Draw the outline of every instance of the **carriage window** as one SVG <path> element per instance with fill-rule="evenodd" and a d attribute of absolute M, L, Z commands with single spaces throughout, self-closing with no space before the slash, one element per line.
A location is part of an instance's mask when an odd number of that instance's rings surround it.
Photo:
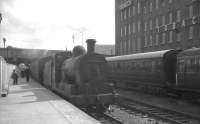
<path fill-rule="evenodd" d="M 139 69 L 139 65 L 137 61 L 135 65 L 135 70 L 138 71 Z"/>
<path fill-rule="evenodd" d="M 111 66 L 111 71 L 113 72 L 115 68 L 115 64 L 113 62 Z"/>
<path fill-rule="evenodd" d="M 121 71 L 121 67 L 120 63 L 117 63 L 117 68 L 116 69 L 117 71 Z"/>
<path fill-rule="evenodd" d="M 125 62 L 122 62 L 122 66 L 120 67 L 122 67 L 122 71 L 125 71 Z"/>
<path fill-rule="evenodd" d="M 189 58 L 187 61 L 186 59 L 186 72 L 191 72 L 191 62 Z"/>
<path fill-rule="evenodd" d="M 161 61 L 159 59 L 156 63 L 156 70 L 157 72 L 161 72 Z"/>
<path fill-rule="evenodd" d="M 129 69 L 131 72 L 131 68 L 132 66 L 131 61 L 129 61 Z"/>
<path fill-rule="evenodd" d="M 121 71 L 124 71 L 124 62 L 121 62 Z"/>
<path fill-rule="evenodd" d="M 115 65 L 114 71 L 117 71 L 117 66 L 118 66 L 117 62 L 114 63 Z"/>
<path fill-rule="evenodd" d="M 135 70 L 135 62 L 132 62 L 131 69 L 132 71 Z"/>
<path fill-rule="evenodd" d="M 137 63 L 137 67 L 139 71 L 141 71 L 142 65 L 142 64 L 139 60 Z"/>
<path fill-rule="evenodd" d="M 184 71 L 184 60 L 180 59 L 179 61 L 178 59 L 178 72 L 179 72 L 183 73 Z"/>
<path fill-rule="evenodd" d="M 198 70 L 200 73 L 200 56 L 198 59 Z"/>
<path fill-rule="evenodd" d="M 199 60 L 198 55 L 195 59 L 195 66 L 196 72 L 199 72 Z"/>
<path fill-rule="evenodd" d="M 128 62 L 130 61 L 126 62 L 126 71 L 129 71 L 130 69 L 130 64 L 129 66 L 130 62 Z"/>
<path fill-rule="evenodd" d="M 152 70 L 150 71 L 155 72 L 155 61 L 152 61 Z"/>
<path fill-rule="evenodd" d="M 195 58 L 191 59 L 191 72 L 195 72 L 195 60 L 194 59 Z"/>

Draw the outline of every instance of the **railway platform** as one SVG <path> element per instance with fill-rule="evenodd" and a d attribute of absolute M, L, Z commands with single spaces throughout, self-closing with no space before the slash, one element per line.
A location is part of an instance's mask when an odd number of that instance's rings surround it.
<path fill-rule="evenodd" d="M 32 80 L 29 81 L 31 82 L 26 82 L 25 79 L 19 79 L 19 84 L 17 85 L 11 85 L 10 87 L 10 91 L 7 97 L 4 97 L 0 98 L 0 124 L 100 124 L 100 122 L 94 119 L 85 113 L 83 112 L 73 105 L 42 86 L 36 82 Z"/>

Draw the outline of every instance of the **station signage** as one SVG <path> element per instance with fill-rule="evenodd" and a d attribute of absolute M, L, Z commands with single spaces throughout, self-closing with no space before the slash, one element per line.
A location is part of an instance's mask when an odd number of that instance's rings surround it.
<path fill-rule="evenodd" d="M 128 0 L 119 6 L 120 10 L 125 8 L 131 5 L 132 4 L 132 0 Z"/>

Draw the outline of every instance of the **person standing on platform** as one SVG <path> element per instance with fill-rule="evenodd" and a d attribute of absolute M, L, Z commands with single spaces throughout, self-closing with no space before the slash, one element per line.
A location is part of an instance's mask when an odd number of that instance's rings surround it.
<path fill-rule="evenodd" d="M 28 66 L 25 70 L 26 81 L 29 82 L 30 74 L 30 70 Z"/>
<path fill-rule="evenodd" d="M 15 85 L 19 84 L 18 83 L 18 75 L 16 71 L 17 70 L 13 70 L 12 77 L 14 86 Z"/>

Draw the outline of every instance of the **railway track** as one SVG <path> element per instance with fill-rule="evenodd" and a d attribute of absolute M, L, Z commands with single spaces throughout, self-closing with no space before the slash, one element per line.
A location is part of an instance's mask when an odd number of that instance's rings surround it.
<path fill-rule="evenodd" d="M 88 114 L 89 115 L 98 120 L 103 124 L 200 124 L 200 119 L 198 118 L 193 117 L 189 115 L 182 113 L 157 107 L 143 103 L 137 101 L 131 100 L 127 98 L 123 98 L 118 96 L 116 99 L 116 103 L 115 105 L 111 105 L 113 109 L 117 109 L 120 111 L 112 112 L 107 111 L 103 113 L 103 112 L 96 111 L 95 109 L 79 108 Z M 127 117 L 122 117 L 125 116 Z"/>
<path fill-rule="evenodd" d="M 81 110 L 82 110 L 92 117 L 99 121 L 103 124 L 126 124 L 121 120 L 120 119 L 120 118 L 115 117 L 110 114 L 107 112 L 103 113 L 105 112 L 99 112 L 94 109 L 87 110 L 89 109 L 85 108 L 81 108 Z"/>
<path fill-rule="evenodd" d="M 131 114 L 131 110 L 139 113 L 146 114 L 151 117 L 155 117 L 156 118 L 172 124 L 200 124 L 200 119 L 198 118 L 193 117 L 184 113 L 177 112 L 172 110 L 168 110 L 166 109 L 153 106 L 147 104 L 132 100 L 124 98 L 122 98 L 123 100 L 123 102 L 120 100 L 117 104 L 120 106 L 124 107 L 125 111 L 130 111 Z"/>

